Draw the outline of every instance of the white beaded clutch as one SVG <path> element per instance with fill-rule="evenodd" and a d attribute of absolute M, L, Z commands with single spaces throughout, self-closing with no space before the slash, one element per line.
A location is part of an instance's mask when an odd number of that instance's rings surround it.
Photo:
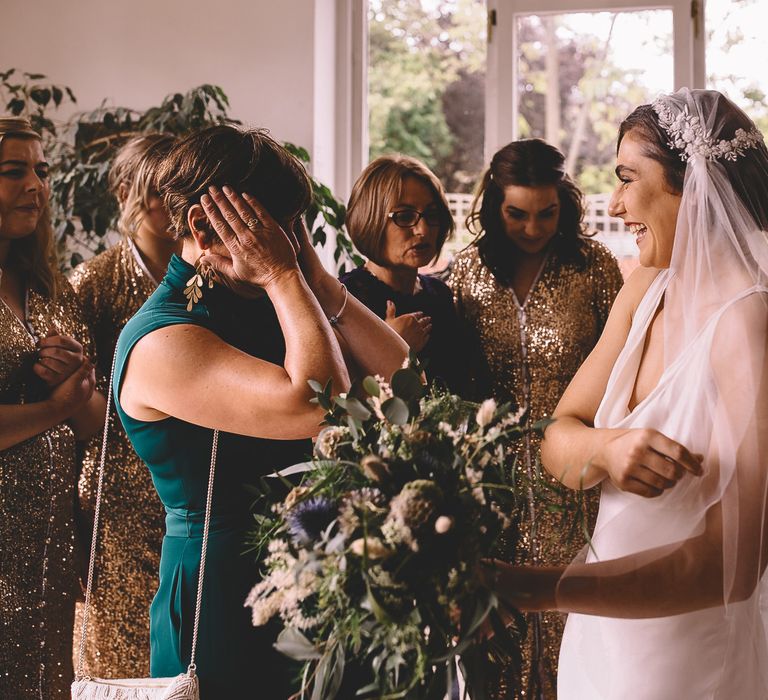
<path fill-rule="evenodd" d="M 199 690 L 197 677 L 186 674 L 181 674 L 173 678 L 114 679 L 84 678 L 75 681 L 72 685 L 72 700 L 199 700 Z"/>

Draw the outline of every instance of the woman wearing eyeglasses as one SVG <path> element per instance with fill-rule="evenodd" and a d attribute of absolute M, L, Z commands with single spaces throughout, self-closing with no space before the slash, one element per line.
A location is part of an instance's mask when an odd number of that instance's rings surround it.
<path fill-rule="evenodd" d="M 551 414 L 576 371 L 597 342 L 623 279 L 614 256 L 599 243 L 584 237 L 582 193 L 565 172 L 565 158 L 559 150 L 538 138 L 512 142 L 496 152 L 481 182 L 467 225 L 479 237 L 455 258 L 449 283 L 453 290 L 458 315 L 467 331 L 472 375 L 471 399 L 494 397 L 500 402 L 512 401 L 528 410 L 534 420 Z M 518 529 L 502 542 L 500 555 L 519 564 L 568 564 L 584 545 L 584 516 L 592 526 L 599 498 L 597 491 L 558 493 L 555 477 L 538 477 L 539 440 L 529 435 L 511 460 L 521 477 L 531 479 L 527 508 L 519 516 Z M 521 679 L 506 668 L 495 668 L 498 678 L 491 681 L 492 698 L 553 698 L 556 694 L 557 661 L 564 620 L 558 613 L 527 614 L 527 631 L 522 646 L 524 660 Z"/>
<path fill-rule="evenodd" d="M 354 185 L 348 205 L 346 225 L 354 245 L 367 259 L 366 264 L 340 277 L 350 292 L 399 333 L 425 364 L 428 379 L 442 381 L 455 393 L 464 387 L 462 353 L 457 349 L 460 335 L 450 290 L 442 280 L 418 273 L 420 269 L 437 258 L 454 225 L 441 183 L 423 163 L 409 156 L 389 155 L 377 158 L 366 167 Z"/>

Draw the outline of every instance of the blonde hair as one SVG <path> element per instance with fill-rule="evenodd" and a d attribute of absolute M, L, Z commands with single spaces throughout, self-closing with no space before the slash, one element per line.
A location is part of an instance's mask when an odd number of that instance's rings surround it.
<path fill-rule="evenodd" d="M 352 241 L 360 252 L 374 263 L 381 265 L 389 213 L 402 196 L 404 182 L 407 177 L 415 177 L 426 185 L 433 193 L 442 221 L 437 241 L 435 258 L 438 257 L 446 240 L 453 232 L 455 226 L 441 182 L 427 166 L 417 159 L 399 154 L 378 157 L 365 168 L 354 184 L 347 207 L 346 226 Z"/>
<path fill-rule="evenodd" d="M 46 202 L 39 218 L 35 230 L 29 235 L 11 242 L 6 265 L 16 270 L 25 280 L 28 285 L 42 295 L 55 300 L 59 291 L 58 286 L 57 263 L 55 254 L 54 239 L 49 203 Z M 29 119 L 17 117 L 0 117 L 0 149 L 6 138 L 14 138 L 42 140 L 40 134 L 33 130 Z"/>
<path fill-rule="evenodd" d="M 117 224 L 118 232 L 127 237 L 132 237 L 140 226 L 150 206 L 150 198 L 157 195 L 157 173 L 159 165 L 177 141 L 176 137 L 166 134 L 153 133 L 134 137 L 125 143 L 118 151 L 109 172 L 109 188 L 117 199 L 120 206 L 120 213 Z M 123 197 L 120 192 L 121 188 L 125 188 Z"/>

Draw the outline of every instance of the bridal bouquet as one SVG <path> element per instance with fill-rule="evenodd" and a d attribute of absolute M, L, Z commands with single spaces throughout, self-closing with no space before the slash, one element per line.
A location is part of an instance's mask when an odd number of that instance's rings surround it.
<path fill-rule="evenodd" d="M 364 379 L 361 401 L 350 394 L 331 397 L 330 387 L 311 382 L 318 403 L 327 410 L 326 426 L 318 436 L 312 461 L 292 470 L 304 470 L 302 481 L 266 515 L 258 515 L 252 543 L 264 554 L 265 577 L 251 590 L 245 605 L 252 608 L 254 625 L 262 625 L 278 615 L 284 625 L 275 647 L 304 664 L 299 697 L 323 700 L 336 697 L 343 686 L 343 697 L 443 699 L 452 682 L 453 660 L 458 654 L 467 686 L 475 699 L 484 698 L 482 671 L 489 654 L 503 656 L 498 661 L 509 662 L 519 645 L 511 636 L 510 613 L 503 624 L 494 594 L 480 584 L 476 572 L 481 559 L 492 555 L 497 536 L 511 525 L 517 511 L 516 496 L 521 490 L 506 462 L 509 445 L 540 426 L 526 427 L 523 412 L 513 413 L 489 399 L 478 406 L 439 390 L 423 387 L 418 367 L 398 370 L 388 383 L 378 376 Z M 496 632 L 484 642 L 477 633 L 482 624 Z"/>

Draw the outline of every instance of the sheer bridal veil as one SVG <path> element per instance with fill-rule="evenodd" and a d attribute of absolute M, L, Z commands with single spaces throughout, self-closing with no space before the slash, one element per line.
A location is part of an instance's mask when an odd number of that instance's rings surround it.
<path fill-rule="evenodd" d="M 574 685 L 563 697 L 577 697 L 590 689 L 604 697 L 620 697 L 610 689 L 642 687 L 649 682 L 661 684 L 655 691 L 633 693 L 631 697 L 668 698 L 682 674 L 688 677 L 678 697 L 768 697 L 767 594 L 765 569 L 768 558 L 768 352 L 768 154 L 761 134 L 742 111 L 718 92 L 684 89 L 656 100 L 652 106 L 669 147 L 686 165 L 670 269 L 662 271 L 638 307 L 626 346 L 617 360 L 595 420 L 596 428 L 655 428 L 704 457 L 702 477 L 688 475 L 656 500 L 622 492 L 606 482 L 591 548 L 567 570 L 558 587 L 558 608 L 590 614 L 570 616 L 560 664 Z M 632 412 L 626 408 L 645 338 L 643 319 L 650 319 L 658 305 L 663 302 L 664 370 L 658 386 Z M 654 672 L 668 678 L 650 682 Z M 578 674 L 589 679 L 579 687 Z"/>

